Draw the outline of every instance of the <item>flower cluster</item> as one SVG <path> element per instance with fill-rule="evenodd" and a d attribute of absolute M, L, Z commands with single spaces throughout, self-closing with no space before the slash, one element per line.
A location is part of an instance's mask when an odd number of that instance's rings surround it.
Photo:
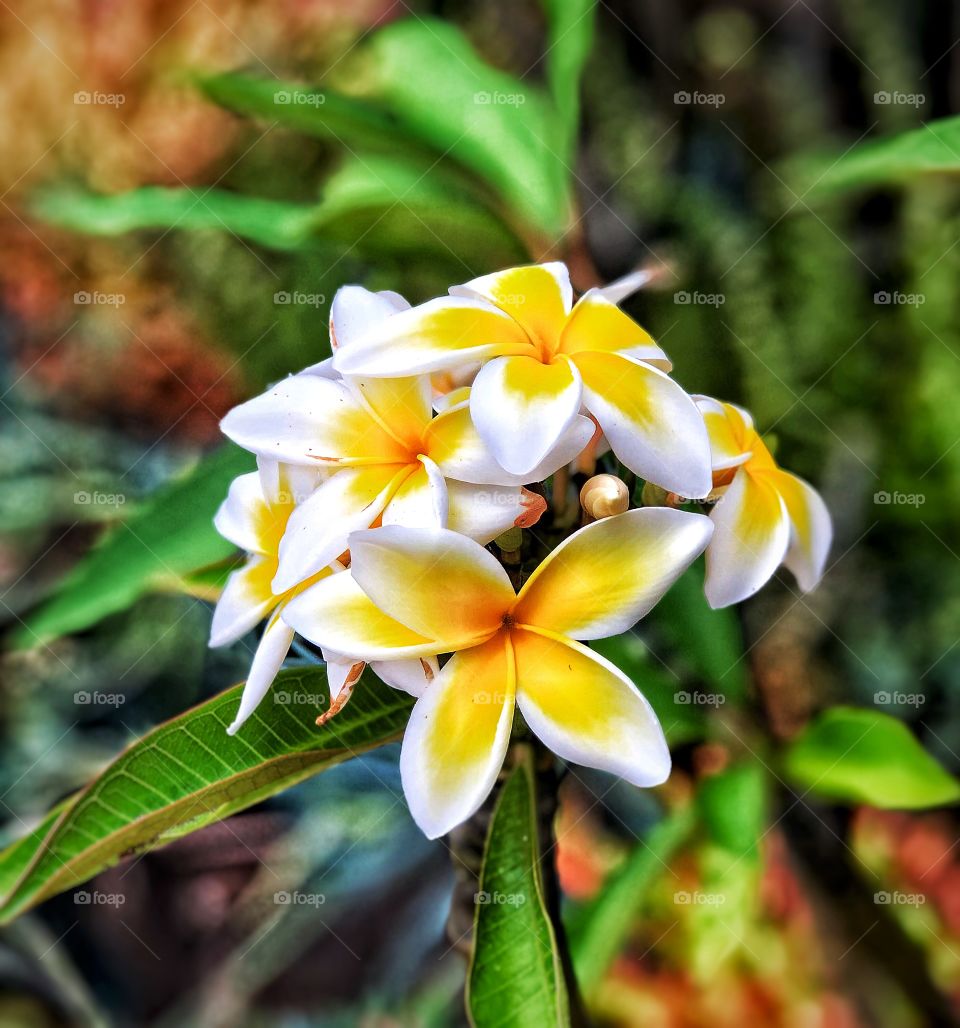
<path fill-rule="evenodd" d="M 706 550 L 706 596 L 714 607 L 749 597 L 784 563 L 806 591 L 821 578 L 832 530 L 825 505 L 810 485 L 779 468 L 744 410 L 709 398 L 688 395 L 669 375 L 671 363 L 651 337 L 616 305 L 626 292 L 621 286 L 590 290 L 575 302 L 565 265 L 552 263 L 508 269 L 450 289 L 450 295 L 412 308 L 396 293 L 340 288 L 331 307 L 331 356 L 229 412 L 221 425 L 226 435 L 257 456 L 258 472 L 237 478 L 216 518 L 217 529 L 249 554 L 246 564 L 232 574 L 214 613 L 211 646 L 233 642 L 267 619 L 231 733 L 236 732 L 264 697 L 297 633 L 320 648 L 328 667 L 332 715 L 346 703 L 365 663 L 390 685 L 418 697 L 404 736 L 401 765 L 404 790 L 416 821 L 431 838 L 443 834 L 473 813 L 490 793 L 506 753 L 517 708 L 531 731 L 564 760 L 611 771 L 640 786 L 664 782 L 671 763 L 662 730 L 649 704 L 622 672 L 583 643 L 626 631 L 649 611 L 681 573 Z M 582 491 L 582 526 L 558 543 L 524 583 L 486 545 L 517 528 L 532 529 L 547 510 L 543 481 L 556 475 L 552 496 L 563 496 L 570 470 L 593 469 L 608 451 L 639 480 L 665 501 L 631 510 L 627 485 L 609 473 L 590 480 Z M 695 500 L 710 515 L 678 509 Z"/>

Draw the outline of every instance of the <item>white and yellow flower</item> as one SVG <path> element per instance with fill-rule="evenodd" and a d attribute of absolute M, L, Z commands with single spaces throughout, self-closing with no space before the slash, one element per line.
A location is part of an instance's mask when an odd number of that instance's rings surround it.
<path fill-rule="evenodd" d="M 696 397 L 710 437 L 716 502 L 710 517 L 716 528 L 706 553 L 706 595 L 712 607 L 723 607 L 745 600 L 765 584 L 782 563 L 793 573 L 802 591 L 812 590 L 821 579 L 833 536 L 830 515 L 819 494 L 801 478 L 779 468 L 757 431 L 747 410 L 707 397 Z"/>
<path fill-rule="evenodd" d="M 290 466 L 260 458 L 257 472 L 236 477 L 214 520 L 220 534 L 248 553 L 245 565 L 230 575 L 214 611 L 209 645 L 219 647 L 240 639 L 267 617 L 268 621 L 258 645 L 242 695 L 239 712 L 227 732 L 234 735 L 262 701 L 288 653 L 294 637 L 294 632 L 281 618 L 282 609 L 297 593 L 343 568 L 339 565 L 324 567 L 281 592 L 274 592 L 271 584 L 277 572 L 279 548 L 292 513 L 316 488 L 320 474 L 315 470 Z M 439 670 L 435 662 L 415 660 L 376 664 L 374 670 L 389 684 L 417 695 Z M 323 653 L 328 663 L 332 713 L 342 707 L 364 665 L 337 652 Z"/>
<path fill-rule="evenodd" d="M 531 730 L 559 755 L 573 762 L 610 771 L 641 787 L 664 782 L 671 763 L 662 730 L 648 702 L 616 667 L 581 643 L 623 632 L 649 611 L 682 571 L 703 551 L 714 528 L 707 517 L 670 509 L 646 509 L 627 512 L 581 529 L 553 551 L 516 594 L 504 569 L 484 547 L 450 530 L 389 527 L 351 534 L 351 572 L 319 580 L 285 606 L 282 616 L 292 628 L 319 645 L 343 649 L 368 660 L 415 659 L 453 651 L 453 655 L 416 703 L 404 739 L 401 760 L 402 783 L 413 815 L 428 837 L 438 837 L 471 815 L 489 794 L 504 759 L 517 706 Z"/>
<path fill-rule="evenodd" d="M 705 497 L 710 489 L 709 447 L 703 423 L 691 398 L 666 373 L 670 363 L 648 334 L 599 290 L 590 290 L 575 303 L 566 266 L 557 262 L 509 269 L 451 288 L 450 295 L 392 314 L 337 350 L 332 364 L 343 374 L 388 378 L 443 371 L 477 361 L 484 362 L 470 389 L 469 406 L 475 426 L 500 465 L 510 473 L 530 478 L 585 408 L 598 422 L 617 457 L 635 473 L 668 489 L 689 497 Z"/>
<path fill-rule="evenodd" d="M 523 488 L 524 482 L 545 478 L 582 451 L 595 430 L 591 419 L 579 416 L 567 426 L 544 461 L 524 477 L 504 472 L 482 441 L 465 405 L 455 405 L 434 417 L 431 406 L 431 384 L 428 376 L 383 379 L 358 377 L 336 378 L 327 363 L 285 380 L 267 392 L 235 408 L 223 419 L 222 429 L 233 441 L 259 455 L 297 465 L 323 468 L 328 473 L 317 491 L 293 513 L 280 548 L 280 561 L 273 587 L 281 592 L 326 566 L 344 551 L 350 531 L 381 525 L 444 526 L 486 543 L 514 525 L 530 527 L 546 508 L 543 498 Z M 351 335 L 359 322 L 383 321 L 387 310 L 369 301 L 351 324 Z M 351 347 L 344 343 L 345 325 L 337 324 L 338 354 Z"/>

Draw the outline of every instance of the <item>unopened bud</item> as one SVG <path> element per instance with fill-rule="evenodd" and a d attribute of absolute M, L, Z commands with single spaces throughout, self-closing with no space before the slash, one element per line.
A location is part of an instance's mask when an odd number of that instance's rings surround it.
<path fill-rule="evenodd" d="M 609 474 L 601 474 L 591 478 L 585 483 L 580 492 L 580 503 L 586 514 L 598 520 L 625 512 L 629 507 L 629 492 L 625 483 L 617 477 Z"/>

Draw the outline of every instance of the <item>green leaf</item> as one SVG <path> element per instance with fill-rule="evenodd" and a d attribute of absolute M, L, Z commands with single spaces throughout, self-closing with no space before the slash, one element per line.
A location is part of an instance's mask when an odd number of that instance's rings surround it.
<path fill-rule="evenodd" d="M 671 588 L 649 616 L 683 657 L 689 659 L 696 674 L 716 693 L 733 702 L 742 701 L 747 687 L 747 670 L 743 655 L 742 633 L 734 608 L 712 609 L 707 602 L 703 590 L 704 571 L 702 561 L 698 561 Z"/>
<path fill-rule="evenodd" d="M 55 823 L 69 806 L 75 801 L 75 797 L 71 797 L 53 807 L 35 827 L 0 852 L 0 899 L 8 894 L 34 857 Z"/>
<path fill-rule="evenodd" d="M 388 256 L 423 259 L 424 254 L 437 255 L 469 275 L 525 257 L 526 250 L 511 229 L 477 201 L 454 175 L 391 156 L 349 157 L 327 181 L 322 201 L 317 204 L 295 204 L 249 197 L 214 189 L 147 187 L 112 196 L 98 196 L 70 191 L 46 191 L 35 201 L 34 212 L 52 223 L 77 231 L 97 235 L 114 235 L 137 230 L 173 229 L 223 231 L 275 250 L 297 250 L 334 246 L 375 258 Z"/>
<path fill-rule="evenodd" d="M 937 173 L 957 173 L 960 169 L 960 116 L 953 116 L 928 123 L 921 127 L 892 137 L 869 141 L 851 149 L 838 158 L 829 157 L 803 162 L 805 176 L 812 181 L 809 191 L 811 196 L 832 194 L 850 189 L 871 187 L 907 181 L 924 174 Z"/>
<path fill-rule="evenodd" d="M 757 761 L 743 761 L 727 768 L 718 774 L 704 778 L 697 788 L 697 804 L 703 821 L 713 842 L 736 856 L 754 858 L 758 851 L 758 843 L 766 822 L 766 776 L 763 768 Z"/>
<path fill-rule="evenodd" d="M 692 834 L 696 823 L 696 811 L 691 805 L 674 812 L 657 824 L 605 883 L 597 896 L 574 912 L 569 919 L 568 933 L 577 981 L 587 995 L 596 987 L 634 929 L 644 901 L 652 885 L 664 871 L 664 866 Z"/>
<path fill-rule="evenodd" d="M 929 755 L 905 725 L 890 715 L 866 709 L 838 706 L 825 711 L 790 745 L 785 758 L 784 768 L 789 777 L 802 788 L 841 802 L 869 804 L 883 809 L 917 809 L 951 803 L 960 799 L 960 783 Z"/>
<path fill-rule="evenodd" d="M 47 898 L 79 884 L 127 856 L 149 850 L 225 818 L 338 763 L 399 737 L 412 707 L 413 699 L 366 674 L 347 707 L 319 729 L 313 719 L 330 704 L 324 667 L 311 667 L 280 672 L 271 694 L 233 739 L 225 731 L 235 716 L 243 686 L 237 686 L 144 735 L 110 765 L 51 821 L 48 816 L 41 844 L 35 835 L 0 854 L 0 880 L 5 883 L 0 918 L 4 922 Z M 20 872 L 12 883 L 5 868 L 21 863 Z"/>
<path fill-rule="evenodd" d="M 539 862 L 553 857 L 540 854 L 536 818 L 536 793 L 531 750 L 524 746 L 517 763 L 503 785 L 492 816 L 481 869 L 474 927 L 474 946 L 468 974 L 466 1006 L 472 1023 L 483 1028 L 526 1028 L 529 1024 L 546 1027 L 568 1025 L 568 1001 L 555 934 L 546 908 Z"/>
<path fill-rule="evenodd" d="M 64 634 L 84 629 L 110 614 L 126 609 L 150 590 L 179 588 L 184 576 L 230 557 L 236 548 L 217 533 L 212 520 L 234 476 L 252 470 L 253 457 L 235 447 L 229 445 L 201 461 L 189 473 L 165 486 L 128 518 L 109 531 L 98 545 L 73 569 L 50 600 L 29 617 L 14 637 L 14 646 L 42 645 Z"/>
<path fill-rule="evenodd" d="M 671 747 L 701 739 L 705 733 L 704 706 L 680 702 L 683 695 L 678 689 L 678 681 L 651 653 L 643 641 L 631 631 L 617 636 L 591 642 L 590 646 L 613 663 L 630 678 L 653 707 Z"/>
<path fill-rule="evenodd" d="M 419 18 L 399 21 L 376 33 L 371 42 L 372 94 L 409 134 L 464 165 L 490 184 L 521 217 L 552 237 L 563 231 L 571 217 L 570 174 L 564 162 L 564 132 L 559 116 L 546 95 L 482 61 L 457 27 L 439 20 Z"/>
<path fill-rule="evenodd" d="M 288 250 L 301 248 L 310 240 L 317 212 L 315 205 L 261 199 L 212 188 L 149 186 L 114 195 L 99 195 L 72 189 L 49 188 L 39 193 L 32 202 L 32 211 L 37 217 L 72 231 L 101 236 L 113 236 L 136 230 L 181 228 L 185 230 L 210 229 L 225 231 L 273 249 Z"/>
<path fill-rule="evenodd" d="M 572 160 L 580 114 L 579 92 L 581 75 L 594 41 L 596 0 L 542 0 L 548 19 L 548 32 L 546 56 L 546 74 L 552 97 L 561 118 L 564 134 L 564 153 L 568 161 Z"/>
<path fill-rule="evenodd" d="M 410 145 L 409 138 L 389 112 L 366 100 L 347 96 L 328 89 L 315 89 L 292 83 L 235 73 L 197 77 L 197 84 L 211 100 L 230 110 L 317 137 L 348 145 L 359 145 L 387 150 Z"/>

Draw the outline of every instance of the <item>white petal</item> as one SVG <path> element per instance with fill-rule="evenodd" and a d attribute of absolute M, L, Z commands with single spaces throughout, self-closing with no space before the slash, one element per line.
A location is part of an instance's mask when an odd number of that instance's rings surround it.
<path fill-rule="evenodd" d="M 421 467 L 406 479 L 390 500 L 382 514 L 382 526 L 397 525 L 410 527 L 435 528 L 447 528 L 448 510 L 448 492 L 445 480 L 434 462 L 426 457 L 420 456 Z"/>
<path fill-rule="evenodd" d="M 731 483 L 714 507 L 710 517 L 716 529 L 707 548 L 705 592 L 710 605 L 716 609 L 742 601 L 755 593 L 767 582 L 784 559 L 790 539 L 790 523 L 785 506 L 777 489 L 762 476 L 755 476 L 743 469 L 737 471 Z"/>
<path fill-rule="evenodd" d="M 212 647 L 220 647 L 243 637 L 265 618 L 277 603 L 277 597 L 273 595 L 269 585 L 274 566 L 274 559 L 257 555 L 249 559 L 245 566 L 231 573 L 221 593 L 213 614 L 209 644 Z"/>
<path fill-rule="evenodd" d="M 456 368 L 472 361 L 483 360 L 506 353 L 532 352 L 532 346 L 519 325 L 510 317 L 488 303 L 460 297 L 442 297 L 394 315 L 362 337 L 352 341 L 350 347 L 337 349 L 333 366 L 342 374 L 387 377 L 401 377 Z"/>
<path fill-rule="evenodd" d="M 543 497 L 518 486 L 506 487 L 473 485 L 449 480 L 447 484 L 448 512 L 447 528 L 483 544 L 489 543 L 511 527 L 532 527 L 547 508 Z"/>
<path fill-rule="evenodd" d="M 829 512 L 818 492 L 804 480 L 788 472 L 776 471 L 771 477 L 785 504 L 791 525 L 790 542 L 783 564 L 793 573 L 802 591 L 807 592 L 815 588 L 821 579 L 832 542 L 832 524 Z"/>
<path fill-rule="evenodd" d="M 515 593 L 505 570 L 492 554 L 475 542 L 455 532 L 442 529 L 416 529 L 393 526 L 352 533 L 348 540 L 352 558 L 351 575 L 377 607 L 418 634 L 429 638 L 446 640 L 450 644 L 434 652 L 451 651 L 480 641 L 499 628 L 505 614 L 513 604 Z"/>
<path fill-rule="evenodd" d="M 517 703 L 529 728 L 556 754 L 576 764 L 608 771 L 642 788 L 662 784 L 669 775 L 671 764 L 669 751 L 659 721 L 646 699 L 617 667 L 593 651 L 571 640 L 549 638 L 526 631 L 514 631 L 513 636 L 517 665 Z"/>
<path fill-rule="evenodd" d="M 702 416 L 693 400 L 667 375 L 648 364 L 620 354 L 585 352 L 573 356 L 584 382 L 584 403 L 597 420 L 617 457 L 632 471 L 657 485 L 686 497 L 698 498 L 707 496 L 712 486 L 709 440 Z"/>
<path fill-rule="evenodd" d="M 280 669 L 293 641 L 294 633 L 278 615 L 274 615 L 264 632 L 254 657 L 247 680 L 244 687 L 237 716 L 227 731 L 229 735 L 234 735 L 252 714 L 265 696 Z"/>
<path fill-rule="evenodd" d="M 435 656 L 414 659 L 387 661 L 375 661 L 370 664 L 371 669 L 388 685 L 416 697 L 421 696 L 425 690 L 436 678 L 440 672 L 439 662 Z"/>
<path fill-rule="evenodd" d="M 404 736 L 400 761 L 403 788 L 413 818 L 429 838 L 440 837 L 474 813 L 490 793 L 502 765 L 509 742 L 514 710 L 514 691 L 503 638 L 498 636 L 483 645 L 456 653 L 445 666 L 436 680 L 425 690 L 413 708 Z"/>
<path fill-rule="evenodd" d="M 425 447 L 446 478 L 474 484 L 520 485 L 542 481 L 559 469 L 576 459 L 590 442 L 596 429 L 595 423 L 589 418 L 577 415 L 561 435 L 555 446 L 539 465 L 526 474 L 514 475 L 505 471 L 497 462 L 474 425 L 468 408 L 462 407 L 443 413 L 433 420 L 425 438 Z"/>
<path fill-rule="evenodd" d="M 279 566 L 272 586 L 276 593 L 285 592 L 323 569 L 347 549 L 347 537 L 353 531 L 370 526 L 381 514 L 407 472 L 402 466 L 388 466 L 344 468 L 333 475 L 291 514 L 279 548 Z"/>
<path fill-rule="evenodd" d="M 238 445 L 267 458 L 317 468 L 318 461 L 327 463 L 376 458 L 387 462 L 406 459 L 407 451 L 377 423 L 344 383 L 309 374 L 301 374 L 286 379 L 261 395 L 231 410 L 221 422 L 221 430 Z"/>
<path fill-rule="evenodd" d="M 326 650 L 347 651 L 358 660 L 370 661 L 403 659 L 410 657 L 431 656 L 450 650 L 443 643 L 417 634 L 380 610 L 355 582 L 350 572 L 334 574 L 310 586 L 287 602 L 282 609 L 282 617 L 300 635 Z"/>
<path fill-rule="evenodd" d="M 330 327 L 331 346 L 334 350 L 348 345 L 391 315 L 410 306 L 399 294 L 388 292 L 372 292 L 359 285 L 347 285 L 337 290 L 331 306 Z"/>
<path fill-rule="evenodd" d="M 229 541 L 249 553 L 264 553 L 265 541 L 262 530 L 264 513 L 267 507 L 260 476 L 254 472 L 239 476 L 232 481 L 226 498 L 221 504 L 214 518 L 214 524 L 218 532 Z"/>
<path fill-rule="evenodd" d="M 575 365 L 564 359 L 546 365 L 534 357 L 510 356 L 493 360 L 484 366 L 473 383 L 470 398 L 470 411 L 475 426 L 497 461 L 508 472 L 515 475 L 527 475 L 541 464 L 556 446 L 563 433 L 577 415 L 581 404 L 582 385 Z"/>

